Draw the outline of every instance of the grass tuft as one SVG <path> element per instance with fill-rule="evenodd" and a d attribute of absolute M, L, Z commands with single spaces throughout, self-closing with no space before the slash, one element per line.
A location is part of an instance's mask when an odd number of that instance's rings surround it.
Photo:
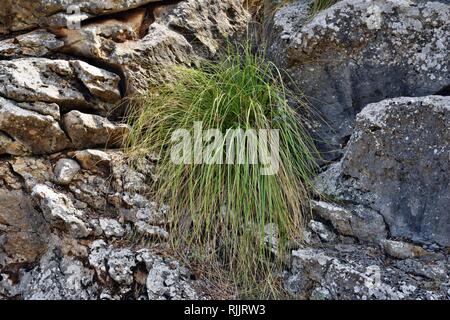
<path fill-rule="evenodd" d="M 211 267 L 232 281 L 232 285 L 239 289 L 240 298 L 272 298 L 281 296 L 280 272 L 292 242 L 301 242 L 304 218 L 308 214 L 307 205 L 310 193 L 311 178 L 315 169 L 313 141 L 304 131 L 305 119 L 298 114 L 308 111 L 305 103 L 285 88 L 280 71 L 271 63 L 245 48 L 233 49 L 218 63 L 206 63 L 197 69 L 175 68 L 176 81 L 162 84 L 152 88 L 144 95 L 136 98 L 127 119 L 132 129 L 127 141 L 128 153 L 138 157 L 153 153 L 159 154 L 158 181 L 155 187 L 157 200 L 170 206 L 171 239 L 174 249 L 187 259 L 197 264 Z M 175 129 L 187 129 L 193 136 L 193 123 L 202 120 L 204 129 L 219 128 L 225 135 L 226 129 L 278 129 L 280 138 L 280 168 L 276 175 L 262 175 L 263 165 L 251 164 L 246 152 L 244 164 L 190 164 L 176 165 L 170 160 L 171 136 Z M 288 100 L 299 106 L 299 112 L 294 111 L 288 104 Z M 227 150 L 223 143 L 221 150 Z"/>

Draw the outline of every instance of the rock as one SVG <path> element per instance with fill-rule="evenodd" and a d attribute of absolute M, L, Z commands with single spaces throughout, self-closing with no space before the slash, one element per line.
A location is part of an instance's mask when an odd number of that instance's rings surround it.
<path fill-rule="evenodd" d="M 133 269 L 136 265 L 135 257 L 133 253 L 130 249 L 125 248 L 121 249 L 112 250 L 107 260 L 108 272 L 112 279 L 118 283 L 127 287 L 133 283 Z"/>
<path fill-rule="evenodd" d="M 27 190 L 31 190 L 36 184 L 42 184 L 52 180 L 53 174 L 52 166 L 50 162 L 46 159 L 31 157 L 20 157 L 12 159 L 8 162 L 12 169 L 15 175 L 20 177 L 22 179 Z"/>
<path fill-rule="evenodd" d="M 0 97 L 0 130 L 6 133 L 16 141 L 18 141 L 19 145 L 7 146 L 9 150 L 12 154 L 16 153 L 23 154 L 30 151 L 36 154 L 44 154 L 57 152 L 68 148 L 71 144 L 65 133 L 60 127 L 57 121 L 52 117 L 47 115 L 43 115 L 35 111 L 27 110 L 23 108 L 14 102 Z M 22 149 L 26 146 L 26 150 Z M 29 109 L 33 108 L 31 105 Z M 42 137 L 46 137 L 44 140 Z"/>
<path fill-rule="evenodd" d="M 393 237 L 402 237 L 421 243 L 437 243 L 445 246 L 450 244 L 450 216 L 447 211 L 450 204 L 450 163 L 449 159 L 450 149 L 448 142 L 450 138 L 449 124 L 450 120 L 450 97 L 430 96 L 419 98 L 403 98 L 389 99 L 369 105 L 358 115 L 355 130 L 350 140 L 343 159 L 331 172 L 325 172 L 317 184 L 319 191 L 334 196 L 339 199 L 362 204 L 380 213 L 386 222 Z"/>
<path fill-rule="evenodd" d="M 0 94 L 6 98 L 20 102 L 29 102 L 33 103 L 37 102 L 56 103 L 62 107 L 71 109 L 75 108 L 90 109 L 95 109 L 101 111 L 109 110 L 112 106 L 105 103 L 100 103 L 97 98 L 104 99 L 110 102 L 114 99 L 118 99 L 118 83 L 119 79 L 117 75 L 79 61 L 53 60 L 45 58 L 36 58 L 23 58 L 6 61 L 0 61 Z M 86 85 L 92 95 L 85 93 L 85 89 L 80 85 L 80 81 Z"/>
<path fill-rule="evenodd" d="M 107 238 L 112 238 L 112 237 L 116 238 L 120 238 L 124 236 L 125 234 L 125 230 L 122 226 L 117 220 L 104 218 L 100 218 L 99 221 L 100 226 L 104 233 Z"/>
<path fill-rule="evenodd" d="M 426 252 L 423 248 L 407 243 L 399 241 L 387 240 L 382 240 L 381 244 L 387 254 L 395 258 L 402 259 L 414 258 L 422 256 L 426 254 Z"/>
<path fill-rule="evenodd" d="M 201 298 L 201 297 L 193 288 L 187 269 L 183 267 L 176 261 L 159 257 L 144 248 L 138 252 L 136 256 L 137 260 L 144 263 L 148 272 L 146 283 L 147 292 L 149 300 L 182 300 L 180 299 L 197 300 Z"/>
<path fill-rule="evenodd" d="M 354 246 L 350 252 L 342 252 L 332 249 L 300 249 L 292 252 L 292 264 L 290 273 L 286 275 L 284 283 L 286 289 L 301 298 L 312 299 L 367 300 L 371 299 L 384 300 L 413 299 L 443 299 L 447 290 L 445 285 L 437 286 L 431 284 L 436 280 L 418 280 L 416 275 L 405 268 L 401 269 L 396 265 L 396 261 L 390 262 L 384 259 L 383 255 L 375 249 L 365 246 Z M 449 276 L 444 270 L 444 278 Z M 434 265 L 435 261 L 429 264 Z"/>
<path fill-rule="evenodd" d="M 169 237 L 169 233 L 164 229 L 158 226 L 153 226 L 143 221 L 138 221 L 134 224 L 136 229 L 136 230 L 147 237 L 154 239 L 168 240 Z"/>
<path fill-rule="evenodd" d="M 1 132 L 0 133 L 0 155 L 6 154 L 18 156 L 22 156 L 28 154 L 29 152 L 28 148 L 25 145 L 18 141 L 16 141 L 11 138 L 7 135 Z"/>
<path fill-rule="evenodd" d="M 320 148 L 324 151 L 324 157 L 329 158 L 340 156 L 341 152 L 331 152 L 344 146 L 353 129 L 356 116 L 367 104 L 390 98 L 401 96 L 421 96 L 435 94 L 448 87 L 450 83 L 450 42 L 444 40 L 450 38 L 450 16 L 449 3 L 422 1 L 418 3 L 414 1 L 358 0 L 344 0 L 319 13 L 310 21 L 303 1 L 297 1 L 280 11 L 275 17 L 274 40 L 271 47 L 272 56 L 280 66 L 285 68 L 295 82 L 295 86 L 300 89 L 324 120 L 314 125 L 314 131 L 321 141 Z"/>
<path fill-rule="evenodd" d="M 64 42 L 58 39 L 55 34 L 49 32 L 43 29 L 39 29 L 28 33 L 16 36 L 16 37 L 0 41 L 0 58 L 8 58 L 31 57 L 43 57 L 60 48 L 64 45 Z"/>
<path fill-rule="evenodd" d="M 83 238 L 88 236 L 92 232 L 82 219 L 83 215 L 81 211 L 77 210 L 74 206 L 72 201 L 66 195 L 57 192 L 45 185 L 41 184 L 37 184 L 32 191 L 32 195 L 38 202 L 39 206 L 42 211 L 47 222 L 53 227 L 63 231 L 67 230 L 71 235 L 77 238 Z"/>
<path fill-rule="evenodd" d="M 57 249 L 50 250 L 41 260 L 39 265 L 23 275 L 20 284 L 20 291 L 23 299 L 28 300 L 84 300 L 95 299 L 97 288 L 93 281 L 94 273 L 90 270 L 86 269 L 81 262 L 68 257 L 62 257 Z"/>
<path fill-rule="evenodd" d="M 70 107 L 89 107 L 88 103 L 79 89 L 72 69 L 69 62 L 64 60 L 53 60 L 42 58 L 25 58 L 8 61 L 0 61 L 0 94 L 5 97 L 20 102 L 40 102 L 55 103 Z"/>
<path fill-rule="evenodd" d="M 348 210 L 339 206 L 322 201 L 311 201 L 311 206 L 314 213 L 321 218 L 330 222 L 337 231 L 342 235 L 355 237 L 362 241 L 376 241 L 379 239 L 386 238 L 387 234 L 386 226 L 382 216 L 370 209 L 353 206 L 353 210 Z"/>
<path fill-rule="evenodd" d="M 0 188 L 0 270 L 11 264 L 33 263 L 39 260 L 40 256 L 46 252 L 47 248 L 47 242 L 50 232 L 46 223 L 41 214 L 34 209 L 30 198 L 23 191 L 11 191 Z"/>
<path fill-rule="evenodd" d="M 107 119 L 96 115 L 82 113 L 78 111 L 72 111 L 64 115 L 63 120 L 64 126 L 67 133 L 75 147 L 80 148 L 86 148 L 102 146 L 108 146 L 112 147 L 121 145 L 123 137 L 127 134 L 129 127 L 124 124 L 114 124 Z"/>
<path fill-rule="evenodd" d="M 20 108 L 32 111 L 34 111 L 42 115 L 44 115 L 51 116 L 54 120 L 59 121 L 61 117 L 60 116 L 60 109 L 57 103 L 49 103 L 35 102 L 33 103 L 17 103 L 17 104 Z"/>
<path fill-rule="evenodd" d="M 14 31 L 27 30 L 41 26 L 46 27 L 54 27 L 67 26 L 68 23 L 80 22 L 93 17 L 129 10 L 159 0 L 108 0 L 100 2 L 93 0 L 78 0 L 73 2 L 46 0 L 29 1 L 25 0 L 9 0 L 4 4 L 6 7 L 2 9 L 6 13 L 4 17 L 0 15 L 0 26 L 3 26 L 3 33 Z M 80 11 L 78 13 L 75 8 Z M 73 11 L 69 10 L 73 8 Z"/>
<path fill-rule="evenodd" d="M 93 172 L 101 172 L 105 173 L 109 172 L 111 163 L 111 158 L 109 154 L 100 150 L 86 149 L 88 150 L 84 150 L 75 152 L 74 156 L 80 164 L 83 169 Z"/>
<path fill-rule="evenodd" d="M 308 225 L 308 227 L 320 237 L 323 241 L 327 242 L 331 242 L 335 241 L 337 237 L 336 236 L 327 226 L 320 222 L 319 221 L 311 220 Z"/>
<path fill-rule="evenodd" d="M 70 183 L 75 176 L 81 169 L 80 165 L 74 160 L 70 159 L 59 159 L 55 166 L 54 173 L 54 179 L 55 183 L 62 185 L 66 185 Z"/>
<path fill-rule="evenodd" d="M 174 65 L 190 66 L 196 64 L 199 59 L 213 56 L 220 48 L 237 35 L 245 32 L 249 16 L 243 8 L 239 0 L 188 0 L 162 6 L 156 6 L 152 13 L 154 20 L 148 27 L 144 19 L 145 12 L 135 11 L 125 16 L 119 21 L 113 18 L 90 23 L 77 30 L 62 29 L 57 32 L 66 45 L 58 51 L 74 54 L 102 62 L 121 72 L 126 80 L 128 92 L 147 89 L 149 83 L 157 84 L 172 77 L 168 71 Z M 147 31 L 141 36 L 136 34 L 138 29 Z"/>
<path fill-rule="evenodd" d="M 88 89 L 92 95 L 99 97 L 103 101 L 114 103 L 120 100 L 121 96 L 119 88 L 120 77 L 114 73 L 110 72 L 100 69 L 81 61 L 76 61 L 72 63 L 72 65 L 76 72 L 79 78 Z"/>

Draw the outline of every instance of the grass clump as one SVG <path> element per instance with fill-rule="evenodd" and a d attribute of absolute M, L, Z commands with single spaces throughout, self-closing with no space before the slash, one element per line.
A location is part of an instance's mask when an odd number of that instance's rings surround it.
<path fill-rule="evenodd" d="M 308 201 L 311 176 L 315 170 L 313 144 L 303 128 L 304 119 L 288 106 L 288 100 L 295 100 L 303 113 L 307 110 L 306 105 L 289 92 L 284 86 L 281 74 L 275 66 L 246 48 L 231 51 L 218 63 L 205 63 L 199 69 L 175 68 L 176 81 L 151 88 L 144 96 L 138 97 L 128 117 L 132 129 L 128 141 L 128 150 L 132 155 L 142 156 L 149 153 L 157 153 L 161 159 L 158 168 L 159 179 L 155 187 L 157 200 L 170 206 L 171 237 L 174 249 L 189 259 L 206 266 L 214 266 L 239 289 L 241 298 L 267 298 L 280 296 L 279 273 L 292 241 L 301 241 L 304 217 L 308 213 L 305 206 Z M 176 164 L 171 161 L 172 134 L 177 129 L 183 128 L 194 136 L 194 122 L 202 121 L 204 129 L 218 128 L 226 136 L 227 129 L 279 129 L 279 171 L 273 175 L 262 175 L 265 165 L 252 163 L 249 152 L 244 152 L 245 162 L 237 164 Z M 227 144 L 220 140 L 214 156 L 226 158 Z M 242 151 L 237 143 L 235 153 Z M 268 238 L 276 239 L 276 243 Z"/>

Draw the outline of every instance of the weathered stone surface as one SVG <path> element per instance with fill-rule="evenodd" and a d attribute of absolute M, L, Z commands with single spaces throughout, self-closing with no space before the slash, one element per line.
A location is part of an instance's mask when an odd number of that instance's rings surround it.
<path fill-rule="evenodd" d="M 61 106 L 67 108 L 85 108 L 101 110 L 108 109 L 108 105 L 104 103 L 99 103 L 96 98 L 104 99 L 109 101 L 118 96 L 118 76 L 114 74 L 79 61 L 53 60 L 45 58 L 22 58 L 6 61 L 0 61 L 0 93 L 3 97 L 20 102 L 37 102 L 56 103 Z M 93 95 L 90 96 L 80 84 L 79 81 L 83 82 Z"/>
<path fill-rule="evenodd" d="M 60 159 L 56 164 L 54 170 L 54 179 L 55 183 L 62 185 L 66 185 L 70 183 L 74 177 L 81 169 L 80 165 L 74 160 L 70 159 Z"/>
<path fill-rule="evenodd" d="M 450 40 L 450 8 L 448 3 L 436 2 L 421 2 L 397 0 L 393 1 L 379 0 L 370 1 L 362 0 L 345 0 L 317 14 L 310 22 L 303 1 L 298 1 L 279 12 L 275 18 L 275 39 L 271 49 L 272 55 L 282 67 L 286 67 L 299 88 L 325 120 L 315 125 L 314 130 L 320 140 L 325 142 L 320 144 L 323 151 L 334 151 L 343 147 L 353 128 L 356 115 L 365 105 L 387 98 L 402 96 L 419 96 L 435 94 L 450 84 Z M 326 158 L 333 158 L 341 153 L 324 153 Z"/>
<path fill-rule="evenodd" d="M 128 126 L 124 124 L 114 124 L 107 119 L 96 115 L 82 113 L 78 111 L 72 111 L 64 115 L 63 120 L 64 127 L 74 146 L 78 148 L 88 147 L 108 146 L 113 147 L 122 145 L 123 138 L 129 130 Z"/>
<path fill-rule="evenodd" d="M 28 151 L 32 151 L 35 154 L 39 154 L 54 153 L 68 148 L 71 144 L 65 133 L 60 127 L 57 121 L 51 116 L 41 114 L 31 110 L 34 107 L 30 104 L 28 110 L 23 108 L 24 104 L 20 105 L 10 100 L 0 97 L 0 130 L 6 133 L 15 140 L 21 143 Z M 11 148 L 11 154 L 17 153 L 17 148 Z"/>
<path fill-rule="evenodd" d="M 88 89 L 90 93 L 104 101 L 113 103 L 118 101 L 121 97 L 120 93 L 119 88 L 120 77 L 114 73 L 110 72 L 100 69 L 81 61 L 74 61 L 72 65 L 79 78 Z"/>
<path fill-rule="evenodd" d="M 74 156 L 80 164 L 83 169 L 88 170 L 92 172 L 101 172 L 105 173 L 109 172 L 111 163 L 111 156 L 107 153 L 103 151 L 99 150 L 91 149 L 84 150 L 75 152 Z"/>
<path fill-rule="evenodd" d="M 448 209 L 450 205 L 450 147 L 448 141 L 450 141 L 450 97 L 429 96 L 420 98 L 402 98 L 390 99 L 369 105 L 358 115 L 355 128 L 342 161 L 321 175 L 317 184 L 322 192 L 333 195 L 341 199 L 363 204 L 381 213 L 389 227 L 391 235 L 397 237 L 405 237 L 416 241 L 429 243 L 436 242 L 442 245 L 450 245 L 450 217 Z"/>
<path fill-rule="evenodd" d="M 75 82 L 75 76 L 69 62 L 64 60 L 53 60 L 42 58 L 25 58 L 8 61 L 0 61 L 0 94 L 5 97 L 20 102 L 53 102 L 71 107 L 78 106 L 85 106 L 88 104 L 83 95 L 79 90 Z"/>
<path fill-rule="evenodd" d="M 107 238 L 111 238 L 116 237 L 114 238 L 119 238 L 124 236 L 126 231 L 118 221 L 113 219 L 105 218 L 100 218 L 99 221 L 100 228 L 101 228 Z"/>
<path fill-rule="evenodd" d="M 430 278 L 417 278 L 417 273 L 410 268 L 408 269 L 405 264 L 398 264 L 396 260 L 390 262 L 375 248 L 351 245 L 344 250 L 319 248 L 320 249 L 300 249 L 292 252 L 292 265 L 290 273 L 286 275 L 285 282 L 286 289 L 302 298 L 325 300 L 337 299 L 342 300 L 358 300 L 377 299 L 381 300 L 416 299 L 434 300 L 439 299 L 448 299 L 448 282 L 444 279 L 449 279 L 449 270 L 441 260 L 433 260 L 426 262 L 415 260 L 402 260 L 417 266 L 417 270 L 427 270 Z"/>
<path fill-rule="evenodd" d="M 178 262 L 174 260 L 161 258 L 147 250 L 143 249 L 137 253 L 137 260 L 145 264 L 148 274 L 146 281 L 146 285 L 148 297 L 149 300 L 178 300 L 182 299 L 195 300 L 202 298 L 196 291 L 192 285 L 192 282 L 189 278 L 189 271 Z"/>
<path fill-rule="evenodd" d="M 407 243 L 399 241 L 387 240 L 383 240 L 381 244 L 386 253 L 391 256 L 395 258 L 402 259 L 414 258 L 422 256 L 426 254 L 426 252 L 423 248 Z"/>
<path fill-rule="evenodd" d="M 143 11 L 135 11 L 126 16 L 120 21 L 109 19 L 91 23 L 78 30 L 64 29 L 57 31 L 66 45 L 61 51 L 101 61 L 121 71 L 127 81 L 127 88 L 129 92 L 146 89 L 149 82 L 158 83 L 163 80 L 172 78 L 167 69 L 174 65 L 182 65 L 189 66 L 193 65 L 202 57 L 211 57 L 231 38 L 244 33 L 249 16 L 243 8 L 239 0 L 187 0 L 164 6 L 157 7 L 153 12 L 154 20 L 152 24 L 143 28 L 147 31 L 141 39 L 137 33 L 139 28 L 145 25 Z"/>
<path fill-rule="evenodd" d="M 64 42 L 58 39 L 55 34 L 49 32 L 43 29 L 38 30 L 25 34 L 21 35 L 1 41 L 0 42 L 0 58 L 8 58 L 31 57 L 43 57 L 63 46 Z"/>
<path fill-rule="evenodd" d="M 48 26 L 52 27 L 59 26 L 67 26 L 67 22 L 75 22 L 97 16 L 129 10 L 158 0 L 107 0 L 103 1 L 91 0 L 77 0 L 73 1 L 61 0 L 37 0 L 33 1 L 23 0 L 7 0 L 3 5 L 2 12 L 5 15 L 0 15 L 0 34 L 10 31 L 26 30 L 42 26 Z M 79 14 L 75 9 L 80 9 Z"/>
<path fill-rule="evenodd" d="M 22 156 L 25 155 L 30 152 L 29 151 L 27 147 L 25 145 L 18 141 L 16 141 L 4 133 L 0 132 L 0 155 L 7 154 L 18 156 Z"/>
<path fill-rule="evenodd" d="M 311 206 L 314 213 L 319 217 L 330 222 L 337 231 L 342 235 L 355 237 L 363 241 L 376 241 L 380 239 L 386 238 L 387 234 L 386 226 L 382 216 L 378 213 L 368 208 L 353 206 L 352 209 L 347 209 L 340 206 L 322 201 L 311 201 Z"/>
<path fill-rule="evenodd" d="M 21 280 L 18 291 L 24 300 L 84 300 L 95 299 L 98 288 L 93 280 L 94 272 L 85 268 L 81 262 L 70 257 L 64 256 L 63 257 L 58 247 L 48 251 L 46 255 L 41 260 L 39 265 L 29 272 L 24 274 Z"/>
<path fill-rule="evenodd" d="M 41 214 L 34 209 L 30 198 L 23 191 L 11 191 L 4 189 L 0 189 L 0 269 L 9 265 L 36 262 L 42 254 L 46 252 L 47 248 L 47 238 L 49 237 L 50 231 L 45 222 Z"/>
<path fill-rule="evenodd" d="M 32 191 L 32 196 L 36 198 L 47 222 L 53 227 L 67 232 L 77 238 L 87 237 L 92 231 L 82 219 L 83 215 L 81 211 L 77 210 L 70 199 L 65 195 L 55 191 L 51 188 L 42 184 L 37 184 Z"/>

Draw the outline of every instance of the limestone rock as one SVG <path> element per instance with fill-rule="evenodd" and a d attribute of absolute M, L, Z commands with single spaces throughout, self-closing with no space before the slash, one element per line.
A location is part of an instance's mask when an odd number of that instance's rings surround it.
<path fill-rule="evenodd" d="M 77 22 L 93 17 L 129 10 L 158 0 L 107 0 L 103 1 L 91 0 L 77 0 L 73 1 L 59 0 L 38 0 L 34 1 L 22 0 L 7 0 L 2 9 L 6 16 L 0 16 L 0 25 L 5 33 L 12 31 L 26 30 L 38 27 L 39 26 L 52 27 L 67 26 L 67 22 Z"/>
<path fill-rule="evenodd" d="M 80 165 L 74 160 L 70 159 L 59 159 L 55 166 L 54 173 L 54 179 L 56 183 L 62 185 L 66 185 L 70 183 L 74 177 L 81 169 Z"/>
<path fill-rule="evenodd" d="M 19 290 L 24 300 L 84 300 L 95 299 L 97 288 L 93 281 L 94 274 L 92 270 L 86 269 L 80 261 L 67 257 L 62 257 L 60 252 L 56 248 L 50 251 L 41 259 L 40 264 L 22 277 Z"/>
<path fill-rule="evenodd" d="M 142 11 L 135 11 L 127 15 L 120 22 L 113 18 L 91 23 L 77 30 L 61 29 L 58 33 L 66 46 L 57 50 L 100 61 L 122 72 L 126 80 L 128 92 L 146 89 L 149 82 L 155 84 L 172 77 L 168 71 L 172 65 L 181 65 L 190 66 L 195 64 L 199 59 L 213 56 L 226 42 L 240 34 L 244 34 L 249 17 L 239 0 L 186 0 L 169 5 L 157 6 L 153 11 L 154 20 L 149 26 L 145 26 L 144 15 Z M 146 31 L 141 38 L 137 33 L 139 27 Z"/>
<path fill-rule="evenodd" d="M 77 151 L 74 155 L 77 160 L 80 164 L 83 169 L 93 172 L 105 172 L 103 173 L 109 172 L 111 163 L 111 158 L 109 154 L 101 150 L 87 149 L 88 150 Z"/>
<path fill-rule="evenodd" d="M 64 45 L 64 42 L 56 38 L 56 35 L 43 29 L 39 29 L 26 34 L 19 35 L 13 38 L 0 41 L 0 58 L 8 58 L 31 57 L 43 57 L 60 48 Z"/>
<path fill-rule="evenodd" d="M 386 253 L 391 256 L 395 258 L 401 259 L 414 258 L 422 256 L 426 254 L 426 252 L 423 248 L 407 243 L 399 241 L 387 240 L 383 240 L 382 245 Z"/>
<path fill-rule="evenodd" d="M 450 163 L 449 159 L 450 149 L 448 142 L 450 138 L 450 97 L 429 96 L 420 98 L 403 98 L 389 99 L 369 105 L 358 115 L 355 130 L 351 138 L 341 163 L 333 169 L 322 174 L 317 184 L 320 191 L 344 200 L 362 204 L 380 213 L 388 225 L 391 235 L 395 237 L 404 237 L 413 241 L 446 245 L 450 245 L 450 216 L 447 211 L 450 206 Z"/>
<path fill-rule="evenodd" d="M 10 100 L 0 97 L 0 130 L 7 133 L 11 137 L 25 146 L 27 150 L 31 151 L 35 154 L 44 154 L 57 152 L 67 148 L 72 145 L 65 133 L 60 127 L 58 123 L 52 116 L 39 114 L 35 111 L 29 110 L 23 108 L 24 104 L 20 105 Z M 11 148 L 12 153 L 18 153 L 17 148 Z M 33 109 L 32 105 L 27 109 Z"/>
<path fill-rule="evenodd" d="M 110 146 L 112 147 L 121 145 L 123 137 L 128 132 L 129 128 L 126 124 L 114 124 L 107 119 L 97 115 L 87 114 L 76 111 L 72 111 L 63 116 L 63 120 L 64 126 L 67 133 L 75 147 L 80 148 L 87 147 Z"/>
<path fill-rule="evenodd" d="M 55 191 L 51 188 L 42 184 L 37 184 L 32 191 L 32 196 L 36 198 L 43 213 L 45 218 L 52 227 L 62 230 L 66 230 L 73 236 L 77 238 L 87 237 L 91 232 L 91 230 L 82 219 L 83 215 L 81 211 L 77 210 L 70 199 L 65 195 Z"/>
<path fill-rule="evenodd" d="M 352 211 L 339 206 L 322 201 L 311 201 L 311 206 L 314 213 L 315 214 L 322 219 L 329 221 L 338 232 L 342 235 L 355 237 L 363 241 L 376 241 L 385 238 L 387 235 L 387 230 L 382 216 L 370 209 L 354 207 Z"/>
<path fill-rule="evenodd" d="M 317 248 L 300 249 L 292 252 L 292 264 L 290 272 L 285 278 L 285 285 L 286 289 L 302 298 L 311 299 L 321 299 L 330 300 L 334 299 L 347 300 L 363 300 L 376 299 L 380 300 L 419 299 L 433 300 L 446 298 L 447 285 L 443 279 L 449 279 L 448 270 L 438 261 L 429 261 L 426 268 L 440 269 L 442 273 L 438 281 L 441 285 L 436 286 L 432 285 L 438 278 L 430 279 L 423 281 L 417 279 L 416 275 L 412 270 L 400 265 L 395 261 L 388 261 L 384 259 L 382 254 L 375 249 L 365 246 L 352 246 L 352 250 L 340 251 L 335 249 Z M 410 259 L 423 267 L 424 263 Z"/>
<path fill-rule="evenodd" d="M 81 61 L 76 61 L 72 63 L 72 64 L 78 76 L 78 77 L 93 95 L 99 97 L 101 100 L 114 103 L 120 100 L 121 96 L 119 88 L 120 77 L 114 73 L 110 72 L 100 69 Z"/>
<path fill-rule="evenodd" d="M 107 238 L 113 238 L 111 237 L 119 238 L 124 236 L 126 231 L 118 221 L 113 219 L 105 218 L 100 218 L 99 221 L 100 226 L 104 233 Z"/>
<path fill-rule="evenodd" d="M 322 142 L 320 146 L 324 151 L 333 151 L 343 147 L 352 131 L 357 113 L 368 104 L 388 98 L 403 96 L 421 96 L 435 94 L 450 85 L 450 42 L 445 40 L 450 37 L 450 3 L 421 1 L 351 0 L 344 0 L 319 13 L 310 21 L 302 1 L 297 1 L 279 12 L 274 21 L 276 35 L 271 48 L 273 58 L 283 67 L 288 69 L 290 75 L 324 120 L 314 125 L 314 131 Z M 328 152 L 323 155 L 329 157 L 337 156 L 339 153 Z"/>
<path fill-rule="evenodd" d="M 30 198 L 23 191 L 11 191 L 0 188 L 0 269 L 10 264 L 33 263 L 37 261 L 42 254 L 44 254 L 47 248 L 47 242 L 50 232 L 46 223 L 41 214 L 34 209 Z"/>
<path fill-rule="evenodd" d="M 82 93 L 80 92 L 76 83 L 74 73 L 68 61 L 62 60 L 53 60 L 42 58 L 24 58 L 8 61 L 0 61 L 0 94 L 5 97 L 20 102 L 38 102 L 56 103 L 60 105 L 75 107 L 73 106 L 86 107 L 88 104 Z"/>

